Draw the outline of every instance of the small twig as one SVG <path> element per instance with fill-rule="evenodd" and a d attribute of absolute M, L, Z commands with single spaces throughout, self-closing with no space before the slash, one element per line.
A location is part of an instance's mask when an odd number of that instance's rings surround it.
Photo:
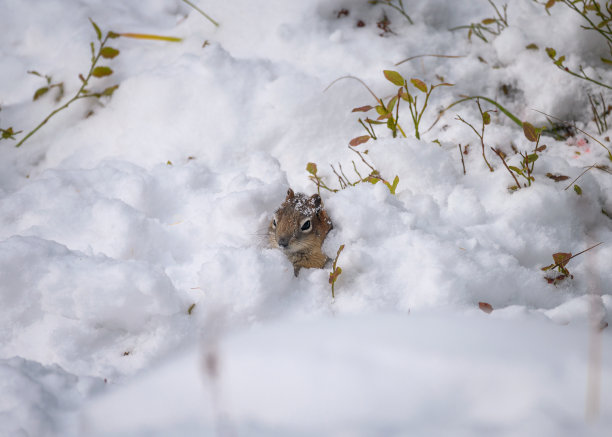
<path fill-rule="evenodd" d="M 381 102 L 380 100 L 374 93 L 367 85 L 364 81 L 354 76 L 350 75 L 346 75 L 336 79 L 327 86 L 322 92 L 326 92 L 332 86 L 337 82 L 344 79 L 352 79 L 357 81 L 361 83 L 370 93 L 375 99 L 377 102 Z"/>
<path fill-rule="evenodd" d="M 423 55 L 418 55 L 407 58 L 395 64 L 395 66 L 398 66 L 406 62 L 416 59 L 424 57 L 428 57 L 447 58 L 462 58 L 467 56 L 465 55 L 449 55 L 429 54 L 421 54 Z"/>
<path fill-rule="evenodd" d="M 564 190 L 568 190 L 577 180 L 585 174 L 592 169 L 596 167 L 595 165 L 591 165 L 585 170 L 577 177 L 566 187 L 565 186 Z"/>
<path fill-rule="evenodd" d="M 493 152 L 502 160 L 502 162 L 515 181 L 517 187 L 518 187 L 519 190 L 521 187 L 517 179 L 514 174 L 509 168 L 505 161 L 505 160 L 500 152 L 492 147 L 490 147 Z"/>
<path fill-rule="evenodd" d="M 466 175 L 466 170 L 464 161 L 463 152 L 461 148 L 461 144 L 458 144 L 458 146 L 460 154 L 462 164 L 463 168 L 463 174 Z"/>
<path fill-rule="evenodd" d="M 348 148 L 352 151 L 358 155 L 361 159 L 372 171 L 376 171 L 377 170 L 373 167 L 367 162 L 359 151 L 354 149 L 355 148 Z"/>

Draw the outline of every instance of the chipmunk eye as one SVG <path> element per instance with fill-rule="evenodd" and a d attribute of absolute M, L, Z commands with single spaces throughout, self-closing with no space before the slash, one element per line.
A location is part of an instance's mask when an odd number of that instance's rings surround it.
<path fill-rule="evenodd" d="M 310 219 L 308 219 L 302 224 L 301 229 L 303 231 L 308 231 L 311 227 L 311 223 Z"/>
<path fill-rule="evenodd" d="M 277 225 L 276 220 L 277 219 L 273 219 L 273 223 L 272 224 L 275 229 Z"/>

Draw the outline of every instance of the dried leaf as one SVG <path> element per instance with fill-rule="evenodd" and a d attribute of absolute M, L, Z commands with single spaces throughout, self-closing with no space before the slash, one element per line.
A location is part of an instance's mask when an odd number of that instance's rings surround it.
<path fill-rule="evenodd" d="M 538 135 L 536 130 L 534 126 L 527 122 L 523 122 L 523 126 L 524 134 L 527 139 L 532 142 L 537 142 L 538 138 Z"/>
<path fill-rule="evenodd" d="M 546 176 L 547 177 L 555 181 L 556 182 L 560 182 L 569 179 L 569 176 L 561 175 L 555 175 L 551 173 L 547 173 Z"/>
<path fill-rule="evenodd" d="M 349 144 L 351 147 L 355 147 L 368 141 L 371 137 L 368 135 L 364 135 L 352 139 L 349 143 Z"/>
<path fill-rule="evenodd" d="M 534 43 L 532 43 L 528 45 L 527 44 L 526 49 L 531 50 L 537 50 L 540 48 Z"/>
<path fill-rule="evenodd" d="M 488 314 L 489 314 L 493 311 L 493 307 L 489 304 L 485 302 L 479 302 L 478 304 L 480 309 L 484 312 Z"/>
<path fill-rule="evenodd" d="M 486 25 L 493 24 L 497 22 L 497 20 L 493 18 L 487 18 L 482 20 L 482 24 Z"/>
<path fill-rule="evenodd" d="M 556 253 L 552 255 L 555 262 L 557 266 L 564 267 L 568 263 L 572 256 L 572 254 L 570 253 Z"/>
<path fill-rule="evenodd" d="M 369 111 L 374 108 L 373 107 L 369 105 L 364 105 L 366 106 L 359 107 L 352 109 L 352 112 L 365 112 Z"/>

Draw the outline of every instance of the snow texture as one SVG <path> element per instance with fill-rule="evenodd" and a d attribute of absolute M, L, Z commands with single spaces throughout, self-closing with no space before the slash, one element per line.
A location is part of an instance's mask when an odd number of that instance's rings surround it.
<path fill-rule="evenodd" d="M 77 92 L 90 65 L 90 41 L 97 41 L 90 17 L 105 31 L 177 36 L 182 43 L 121 37 L 109 41 L 120 56 L 100 61 L 115 73 L 89 82 L 94 92 L 119 84 L 112 98 L 80 99 L 56 115 L 18 149 L 10 138 L 0 144 L 0 436 L 296 435 L 505 435 L 604 436 L 612 425 L 612 339 L 609 326 L 612 309 L 612 176 L 606 168 L 587 171 L 572 187 L 587 165 L 611 165 L 606 149 L 579 131 L 568 137 L 543 136 L 531 186 L 511 191 L 514 181 L 490 146 L 505 152 L 509 166 L 520 166 L 518 151 L 531 153 L 534 145 L 502 111 L 493 112 L 486 128 L 484 153 L 496 171 L 488 171 L 477 136 L 457 115 L 480 129 L 482 118 L 473 100 L 451 107 L 430 130 L 440 111 L 465 95 L 493 98 L 522 120 L 543 127 L 549 115 L 571 121 L 610 148 L 611 131 L 597 133 L 588 98 L 604 90 L 557 69 L 544 50 L 554 46 L 572 69 L 580 67 L 607 84 L 612 75 L 599 60 L 609 49 L 596 35 L 581 28 L 581 17 L 558 3 L 548 13 L 536 1 L 508 0 L 508 26 L 486 43 L 454 27 L 480 21 L 494 14 L 488 1 L 405 0 L 413 25 L 391 8 L 361 0 L 196 2 L 222 25 L 217 28 L 181 0 L 152 0 L 145 3 L 114 0 L 5 0 L 0 15 L 0 128 L 18 130 L 17 141 Z M 305 168 L 311 161 L 329 186 L 340 189 L 331 164 L 354 181 L 372 171 L 347 147 L 350 140 L 365 133 L 357 120 L 373 113 L 351 113 L 352 108 L 377 104 L 366 87 L 346 75 L 358 78 L 386 102 L 398 89 L 383 77 L 383 70 L 396 70 L 406 78 L 455 84 L 433 91 L 416 140 L 407 103 L 400 103 L 400 122 L 407 136 L 393 139 L 384 125 L 374 125 L 378 138 L 356 148 L 387 182 L 400 178 L 394 195 L 384 183 L 361 183 L 333 193 L 322 189 L 321 198 L 334 226 L 322 248 L 330 258 L 345 244 L 337 264 L 342 268 L 332 301 L 328 270 L 302 269 L 298 278 L 282 252 L 266 247 L 268 224 L 290 188 L 309 197 L 317 191 Z M 573 277 L 551 285 L 541 268 L 552 263 L 554 252 L 577 253 L 601 241 L 602 245 L 571 260 L 567 266 Z M 57 104 L 55 87 L 34 102 L 31 96 L 47 82 L 31 69 L 64 84 L 65 97 Z M 429 53 L 456 57 L 419 57 L 397 65 L 402 60 Z M 546 174 L 568 176 L 558 183 Z M 496 108 L 481 100 L 484 111 Z"/>

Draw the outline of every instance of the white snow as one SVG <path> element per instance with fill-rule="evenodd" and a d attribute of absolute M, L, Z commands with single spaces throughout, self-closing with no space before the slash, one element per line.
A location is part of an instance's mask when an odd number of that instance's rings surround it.
<path fill-rule="evenodd" d="M 94 91 L 120 84 L 112 98 L 81 100 L 60 112 L 18 149 L 13 140 L 0 140 L 0 434 L 9 436 L 266 435 L 556 435 L 605 435 L 612 425 L 612 338 L 607 324 L 612 310 L 612 220 L 601 211 L 612 212 L 612 175 L 594 168 L 577 181 L 583 194 L 563 189 L 589 165 L 611 165 L 605 149 L 579 132 L 565 140 L 543 135 L 532 185 L 510 193 L 514 181 L 489 146 L 505 151 L 509 165 L 521 166 L 511 145 L 525 152 L 533 149 L 520 128 L 498 111 L 485 131 L 486 157 L 496 170 L 491 173 L 482 159 L 479 139 L 456 115 L 480 128 L 480 115 L 473 101 L 455 105 L 428 131 L 441 109 L 467 94 L 494 98 L 522 120 L 544 126 L 547 114 L 572 121 L 610 148 L 609 131 L 598 135 L 587 96 L 604 90 L 556 69 L 544 48 L 555 47 L 570 67 L 597 65 L 607 49 L 596 36 L 580 28 L 580 17 L 558 4 L 547 13 L 534 1 L 508 0 L 508 27 L 488 43 L 449 28 L 482 20 L 493 13 L 488 1 L 405 0 L 413 25 L 393 10 L 361 0 L 196 2 L 222 25 L 217 28 L 182 1 L 6 0 L 0 15 L 0 128 L 21 130 L 18 141 L 57 107 L 54 89 L 33 103 L 32 95 L 46 80 L 26 73 L 33 69 L 65 84 L 65 102 L 81 85 L 77 75 L 87 73 L 95 33 L 88 17 L 106 30 L 182 37 L 182 43 L 124 38 L 109 41 L 121 54 L 100 64 L 111 66 L 115 74 L 91 81 Z M 384 184 L 363 183 L 332 194 L 322 189 L 321 196 L 334 225 L 323 247 L 331 258 L 344 243 L 333 301 L 328 270 L 302 270 L 297 279 L 282 252 L 265 247 L 267 226 L 289 187 L 309 195 L 317 191 L 305 169 L 313 161 L 328 184 L 339 187 L 329 163 L 354 180 L 353 159 L 362 176 L 370 171 L 348 147 L 349 139 L 365 134 L 352 108 L 375 103 L 370 93 L 354 79 L 335 80 L 348 74 L 364 81 L 378 96 L 389 99 L 397 89 L 382 75 L 387 68 L 432 84 L 442 80 L 456 85 L 434 90 L 421 126 L 421 140 L 415 139 L 406 102 L 400 108 L 400 121 L 408 138 L 393 138 L 383 125 L 375 127 L 379 139 L 357 147 L 386 180 L 400 179 L 394 196 Z M 541 268 L 552 263 L 553 252 L 577 253 L 601 241 L 600 246 L 569 261 L 572 278 L 555 285 L 547 283 Z M 612 73 L 600 68 L 587 71 L 610 84 Z M 390 21 L 391 34 L 376 26 L 385 11 Z M 406 58 L 426 54 L 462 56 L 457 58 L 421 57 L 395 66 Z M 464 172 L 457 145 L 469 146 Z M 491 315 L 478 309 L 481 301 L 493 307 Z M 546 173 L 571 177 L 556 183 Z"/>

